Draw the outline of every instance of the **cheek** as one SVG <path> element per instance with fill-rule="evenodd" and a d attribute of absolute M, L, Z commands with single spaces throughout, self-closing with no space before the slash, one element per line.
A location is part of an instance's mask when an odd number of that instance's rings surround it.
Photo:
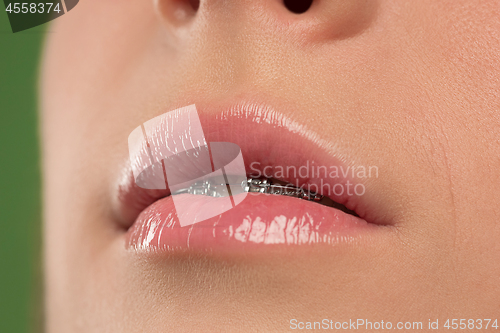
<path fill-rule="evenodd" d="M 44 50 L 40 86 L 42 114 L 41 120 L 47 161 L 57 161 L 61 167 L 54 170 L 70 170 L 69 166 L 95 163 L 106 160 L 105 154 L 110 155 L 110 149 L 96 149 L 111 145 L 113 141 L 109 130 L 119 118 L 122 90 L 129 84 L 132 75 L 147 52 L 150 52 L 151 38 L 156 35 L 155 14 L 153 10 L 153 1 L 137 1 L 127 0 L 118 2 L 107 0 L 101 1 L 89 0 L 79 2 L 77 10 L 54 21 L 50 28 Z"/>
<path fill-rule="evenodd" d="M 105 91 L 117 89 L 121 83 L 131 72 L 146 52 L 150 52 L 151 39 L 156 36 L 157 24 L 152 1 L 137 1 L 129 0 L 121 1 L 119 5 L 114 1 L 106 0 L 102 1 L 90 0 L 80 2 L 77 10 L 56 20 L 51 26 L 46 47 L 42 88 L 48 92 L 44 95 L 60 101 L 75 100 L 86 102 L 97 97 Z"/>

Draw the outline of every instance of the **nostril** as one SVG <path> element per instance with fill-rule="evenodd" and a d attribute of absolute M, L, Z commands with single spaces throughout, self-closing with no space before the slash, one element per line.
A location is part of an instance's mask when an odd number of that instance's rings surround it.
<path fill-rule="evenodd" d="M 284 0 L 284 4 L 288 10 L 294 13 L 299 14 L 306 12 L 311 6 L 313 0 Z"/>
<path fill-rule="evenodd" d="M 192 8 L 195 12 L 197 11 L 200 5 L 200 0 L 189 0 L 189 2 Z"/>

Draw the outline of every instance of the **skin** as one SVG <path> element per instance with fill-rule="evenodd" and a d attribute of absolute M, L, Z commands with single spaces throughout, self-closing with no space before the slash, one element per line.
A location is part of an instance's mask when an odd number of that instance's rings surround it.
<path fill-rule="evenodd" d="M 47 332 L 232 332 L 287 331 L 292 317 L 300 321 L 367 319 L 374 321 L 422 321 L 425 329 L 429 319 L 439 319 L 441 328 L 447 318 L 498 318 L 500 311 L 500 205 L 500 136 L 500 3 L 496 1 L 430 0 L 408 1 L 353 1 L 347 5 L 336 1 L 317 0 L 306 14 L 292 15 L 279 0 L 202 1 L 197 13 L 186 9 L 182 20 L 171 13 L 190 7 L 181 0 L 135 1 L 87 0 L 53 23 L 47 37 L 41 79 L 41 115 L 43 148 L 46 320 Z M 330 142 L 360 165 L 378 165 L 380 177 L 367 180 L 367 185 L 391 220 L 392 230 L 384 242 L 297 251 L 293 256 L 282 255 L 234 260 L 192 256 L 142 256 L 124 249 L 124 229 L 119 227 L 112 206 L 120 171 L 128 161 L 127 135 L 140 123 L 180 106 L 205 101 L 261 97 L 280 107 L 280 111 Z"/>

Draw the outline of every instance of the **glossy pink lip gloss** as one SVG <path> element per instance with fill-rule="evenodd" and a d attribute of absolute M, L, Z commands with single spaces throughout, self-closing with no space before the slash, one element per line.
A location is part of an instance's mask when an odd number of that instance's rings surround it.
<path fill-rule="evenodd" d="M 181 227 L 177 218 L 171 196 L 161 199 L 143 211 L 127 234 L 127 248 L 142 252 L 171 251 L 179 251 L 188 250 L 198 252 L 212 252 L 234 254 L 262 249 L 294 247 L 318 244 L 331 245 L 352 241 L 366 232 L 373 232 L 380 227 L 341 211 L 300 199 L 270 194 L 249 194 L 240 205 L 215 217 L 187 227 Z M 194 210 L 211 208 L 204 207 L 203 196 L 181 194 L 183 200 L 190 201 Z"/>

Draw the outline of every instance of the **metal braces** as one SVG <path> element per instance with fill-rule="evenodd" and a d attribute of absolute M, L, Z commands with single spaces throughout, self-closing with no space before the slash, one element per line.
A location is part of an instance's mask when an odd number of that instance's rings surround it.
<path fill-rule="evenodd" d="M 284 195 L 306 200 L 311 201 L 319 202 L 323 197 L 323 196 L 311 191 L 306 190 L 300 187 L 297 187 L 291 184 L 272 179 L 262 178 L 248 178 L 244 187 L 245 192 L 255 192 L 269 194 Z"/>
<path fill-rule="evenodd" d="M 248 192 L 270 194 L 283 195 L 318 202 L 324 197 L 312 191 L 308 191 L 300 187 L 297 187 L 291 184 L 273 179 L 263 178 L 248 178 L 239 184 L 228 184 L 224 182 L 209 179 L 193 183 L 190 187 L 176 191 L 173 195 L 185 193 L 196 195 L 205 195 L 213 197 L 222 197 L 227 195 L 227 185 L 236 186 L 240 185 L 244 192 Z"/>
<path fill-rule="evenodd" d="M 208 179 L 193 183 L 190 187 L 175 191 L 172 195 L 182 194 L 203 195 L 214 197 L 223 197 L 228 195 L 228 184 L 233 190 L 237 185 L 241 186 L 242 191 L 247 192 L 282 195 L 293 197 L 309 201 L 316 202 L 323 205 L 335 208 L 352 215 L 358 216 L 355 212 L 348 209 L 344 206 L 334 201 L 328 197 L 304 189 L 285 182 L 274 179 L 261 177 L 262 178 L 253 178 L 249 177 L 240 183 L 228 182 L 224 179 Z"/>

